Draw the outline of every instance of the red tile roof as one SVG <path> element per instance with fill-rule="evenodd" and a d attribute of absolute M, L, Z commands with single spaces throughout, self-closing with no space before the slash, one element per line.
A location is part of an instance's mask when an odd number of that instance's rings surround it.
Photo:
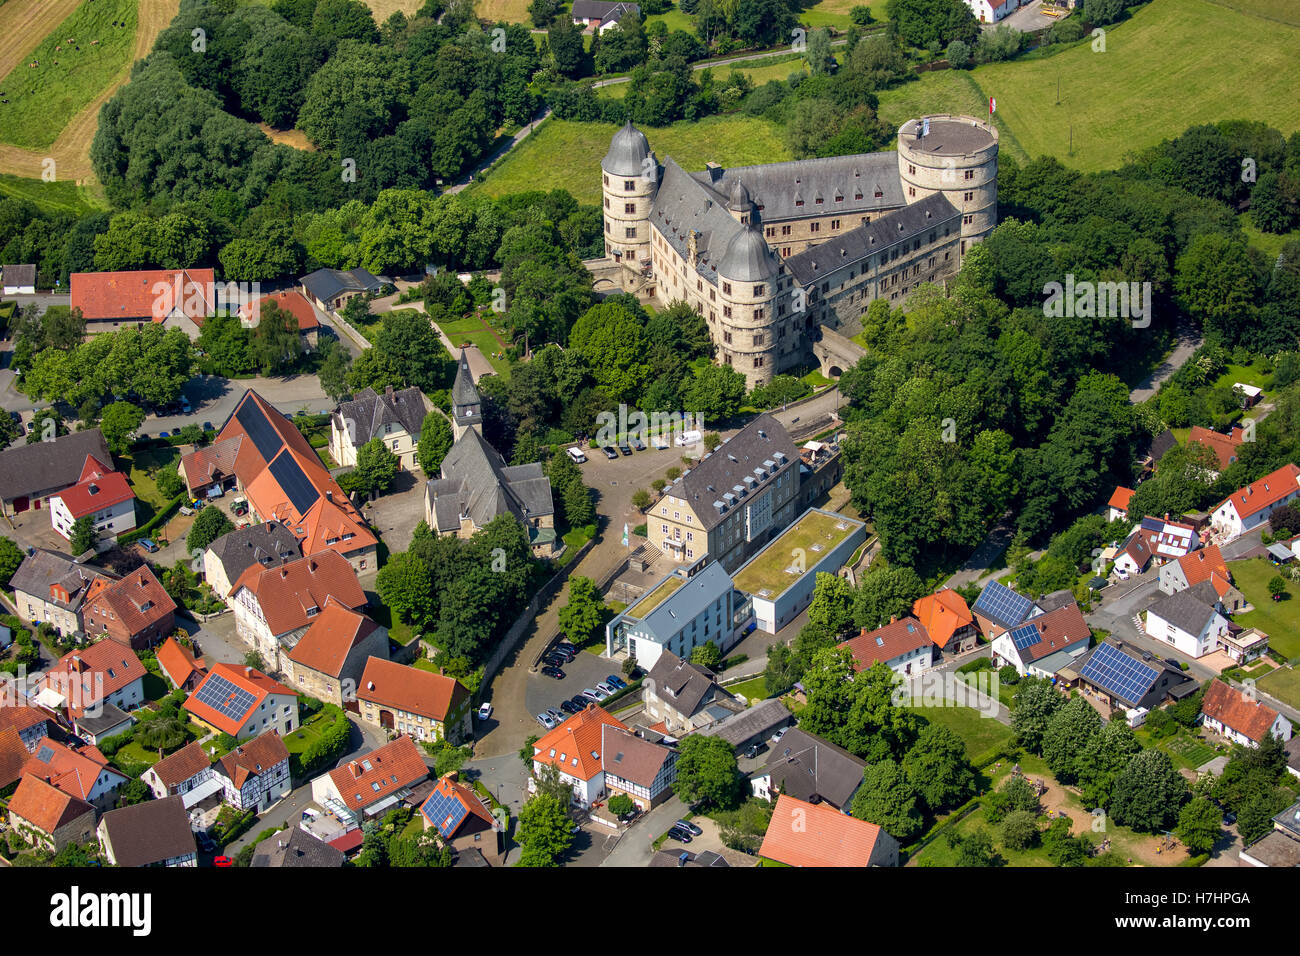
<path fill-rule="evenodd" d="M 0 702 L 0 730 L 11 728 L 20 734 L 31 727 L 50 720 L 52 715 L 39 708 L 26 705 L 5 706 Z"/>
<path fill-rule="evenodd" d="M 1090 640 L 1091 632 L 1077 604 L 1073 602 L 1027 620 L 1023 624 L 1034 624 L 1041 640 L 1018 650 L 1023 662 L 1036 661 L 1051 654 Z"/>
<path fill-rule="evenodd" d="M 37 776 L 25 775 L 21 780 L 14 794 L 9 801 L 9 811 L 12 816 L 16 815 L 48 835 L 52 835 L 58 828 L 88 813 L 93 813 L 93 807 L 87 802 L 66 793 Z"/>
<path fill-rule="evenodd" d="M 188 486 L 193 489 L 199 488 L 233 475 L 237 475 L 237 463 L 240 451 L 245 443 L 243 435 L 237 435 L 227 439 L 215 441 L 210 445 L 195 450 L 183 456 L 181 462 L 181 467 Z"/>
<path fill-rule="evenodd" d="M 309 625 L 331 598 L 346 608 L 358 609 L 366 606 L 367 600 L 355 573 L 346 558 L 334 551 L 325 551 L 289 562 L 279 567 L 265 568 L 258 564 L 250 566 L 234 585 L 231 594 L 237 594 L 241 587 L 247 587 L 257 601 L 272 635 L 280 635 Z"/>
<path fill-rule="evenodd" d="M 1206 580 L 1211 580 L 1212 576 L 1218 577 L 1225 585 L 1231 577 L 1218 545 L 1210 545 L 1180 557 L 1177 561 L 1185 576 L 1189 587 Z"/>
<path fill-rule="evenodd" d="M 350 651 L 378 628 L 377 624 L 364 614 L 345 607 L 332 597 L 327 597 L 325 606 L 288 656 L 296 664 L 336 678 L 340 675 Z"/>
<path fill-rule="evenodd" d="M 112 320 L 117 321 L 146 319 L 156 322 L 162 322 L 173 308 L 178 308 L 200 326 L 206 316 L 215 312 L 215 304 L 211 300 L 215 277 L 214 269 L 190 269 L 186 270 L 151 270 L 85 273 L 71 273 L 70 278 L 70 303 L 72 308 L 78 308 L 87 320 Z"/>
<path fill-rule="evenodd" d="M 1243 693 L 1216 679 L 1207 688 L 1203 697 L 1201 710 L 1203 714 L 1246 736 L 1257 743 L 1261 741 L 1277 719 L 1279 712 L 1256 700 L 1250 700 Z"/>
<path fill-rule="evenodd" d="M 413 713 L 444 722 L 469 696 L 468 690 L 453 678 L 371 656 L 367 661 L 356 694 L 358 700 Z"/>
<path fill-rule="evenodd" d="M 547 733 L 534 744 L 534 761 L 546 765 L 554 766 L 570 777 L 587 781 L 602 772 L 603 726 L 608 725 L 627 731 L 627 726 L 596 705 L 592 704 Z"/>
<path fill-rule="evenodd" d="M 1108 507 L 1126 512 L 1132 497 L 1135 493 L 1134 489 L 1127 488 L 1123 486 L 1117 486 L 1111 496 L 1108 502 Z"/>
<path fill-rule="evenodd" d="M 453 779 L 448 775 L 439 779 L 433 789 L 432 793 L 453 799 L 462 805 L 467 811 L 492 827 L 496 827 L 496 820 L 484 805 L 482 800 L 469 788 Z M 436 826 L 444 840 L 451 840 L 468 819 L 468 815 L 462 817 L 454 828 L 443 831 L 452 818 L 448 816 L 437 820 L 428 817 L 424 812 L 429 803 L 427 799 L 421 807 L 421 811 L 432 825 Z"/>
<path fill-rule="evenodd" d="M 401 735 L 391 742 L 328 773 L 344 804 L 351 810 L 357 811 L 390 796 L 398 790 L 412 786 L 428 776 L 428 770 L 415 743 L 409 736 Z"/>
<path fill-rule="evenodd" d="M 145 564 L 116 581 L 97 579 L 90 585 L 83 610 L 88 632 L 94 627 L 103 627 L 111 633 L 118 629 L 113 625 L 120 620 L 122 630 L 133 636 L 143 633 L 149 628 L 164 622 L 175 613 L 177 606 L 149 565 Z"/>
<path fill-rule="evenodd" d="M 39 742 L 35 753 L 30 756 L 24 767 L 24 774 L 38 776 L 69 795 L 85 800 L 89 800 L 99 777 L 106 771 L 125 782 L 127 778 L 111 767 L 95 747 L 83 747 L 76 751 L 47 737 Z"/>
<path fill-rule="evenodd" d="M 881 831 L 879 826 L 844 814 L 825 804 L 813 804 L 782 794 L 778 798 L 759 855 L 791 866 L 806 867 L 856 867 L 867 866 Z"/>
<path fill-rule="evenodd" d="M 283 741 L 276 731 L 269 731 L 239 746 L 221 758 L 219 762 L 221 771 L 234 785 L 236 789 L 242 789 L 247 780 L 262 773 L 268 772 L 281 763 L 288 761 L 289 754 Z"/>
<path fill-rule="evenodd" d="M 306 298 L 298 290 L 285 290 L 263 297 L 255 303 L 246 303 L 240 308 L 239 315 L 242 323 L 247 327 L 256 327 L 257 323 L 253 321 L 254 309 L 261 310 L 266 308 L 268 304 L 274 304 L 281 310 L 289 312 L 297 319 L 299 331 L 303 332 L 318 328 L 320 323 L 313 308 Z"/>
<path fill-rule="evenodd" d="M 146 669 L 132 650 L 112 639 L 105 639 L 89 646 L 71 651 L 63 656 L 41 680 L 40 687 L 48 687 L 64 697 L 70 716 L 79 718 L 85 709 L 147 675 Z"/>
<path fill-rule="evenodd" d="M 205 669 L 204 659 L 196 659 L 190 649 L 184 648 L 174 636 L 169 638 L 156 649 L 156 657 L 161 668 L 169 679 L 178 687 L 183 686 L 195 672 L 202 673 Z"/>
<path fill-rule="evenodd" d="M 57 497 L 61 499 L 75 520 L 135 498 L 125 476 L 88 455 L 78 483 L 59 492 Z"/>
<path fill-rule="evenodd" d="M 1300 467 L 1292 463 L 1288 463 L 1275 471 L 1235 492 L 1216 507 L 1216 511 L 1231 502 L 1239 518 L 1244 519 L 1272 506 L 1300 490 Z"/>
<path fill-rule="evenodd" d="M 973 624 L 974 620 L 966 601 L 960 594 L 948 587 L 921 598 L 914 602 L 912 612 L 938 647 L 944 648 L 956 632 L 962 628 Z"/>
<path fill-rule="evenodd" d="M 1189 443 L 1201 444 L 1211 449 L 1218 460 L 1220 469 L 1226 469 L 1237 457 L 1238 449 L 1244 439 L 1244 431 L 1238 426 L 1234 426 L 1228 435 L 1199 426 L 1192 426 L 1188 439 Z"/>
<path fill-rule="evenodd" d="M 21 777 L 24 765 L 30 756 L 17 731 L 12 727 L 0 728 L 0 789 L 4 789 Z"/>
<path fill-rule="evenodd" d="M 854 656 L 856 670 L 865 670 L 877 661 L 886 662 L 898 657 L 932 645 L 932 641 L 924 625 L 918 620 L 908 615 L 873 631 L 867 631 L 864 627 L 858 636 L 842 643 L 838 646 L 848 648 Z"/>
<path fill-rule="evenodd" d="M 346 854 L 362 846 L 364 839 L 364 834 L 361 828 L 357 828 L 346 832 L 344 834 L 328 842 L 328 845 Z"/>
<path fill-rule="evenodd" d="M 184 709 L 199 719 L 223 732 L 236 736 L 247 720 L 249 714 L 256 710 L 269 694 L 278 694 L 296 698 L 296 692 L 254 668 L 238 669 L 227 664 L 220 662 L 213 664 L 208 674 L 196 687 L 184 704 Z M 239 714 L 227 716 L 219 712 L 212 706 L 199 699 L 201 692 L 215 676 L 219 676 L 253 697 L 248 708 Z"/>
<path fill-rule="evenodd" d="M 152 769 L 163 785 L 169 788 L 177 786 L 209 768 L 212 762 L 210 757 L 197 740 L 192 742 L 154 764 Z"/>

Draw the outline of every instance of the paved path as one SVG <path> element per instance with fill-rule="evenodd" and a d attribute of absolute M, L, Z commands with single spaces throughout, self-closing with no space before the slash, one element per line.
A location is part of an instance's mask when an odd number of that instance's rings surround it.
<path fill-rule="evenodd" d="M 608 867 L 646 867 L 654 855 L 653 841 L 668 830 L 673 823 L 685 815 L 687 808 L 681 799 L 675 796 L 642 816 L 625 831 L 612 851 L 601 865 Z M 665 845 L 679 846 L 670 840 Z"/>
<path fill-rule="evenodd" d="M 552 114 L 550 108 L 546 107 L 539 116 L 523 127 L 511 138 L 509 142 L 502 145 L 479 163 L 473 171 L 465 175 L 452 186 L 443 191 L 447 194 L 454 194 L 460 192 L 472 183 L 475 176 L 480 175 L 514 148 L 525 139 L 546 119 Z"/>
<path fill-rule="evenodd" d="M 1174 349 L 1147 378 L 1130 392 L 1130 403 L 1138 404 L 1153 396 L 1158 390 L 1161 384 L 1185 364 L 1203 343 L 1203 337 L 1181 330 Z"/>

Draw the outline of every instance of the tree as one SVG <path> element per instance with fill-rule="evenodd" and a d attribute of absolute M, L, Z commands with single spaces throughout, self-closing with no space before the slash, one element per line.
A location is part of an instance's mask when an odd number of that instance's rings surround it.
<path fill-rule="evenodd" d="M 22 550 L 10 539 L 6 537 L 0 537 L 0 588 L 7 588 L 11 578 L 23 561 L 25 556 Z"/>
<path fill-rule="evenodd" d="M 562 630 L 577 647 L 592 640 L 607 618 L 608 610 L 594 580 L 586 577 L 576 576 L 569 580 L 569 596 L 567 604 L 558 613 L 559 623 Z"/>
<path fill-rule="evenodd" d="M 389 449 L 381 438 L 375 437 L 366 442 L 357 453 L 357 466 L 351 474 L 353 488 L 363 494 L 371 496 L 381 494 L 390 487 L 400 468 L 400 459 Z"/>
<path fill-rule="evenodd" d="M 622 793 L 618 793 L 610 798 L 608 804 L 610 811 L 618 817 L 622 817 L 632 812 L 636 805 L 630 797 Z"/>
<path fill-rule="evenodd" d="M 101 415 L 100 427 L 108 446 L 113 453 L 121 455 L 126 453 L 145 417 L 144 411 L 137 406 L 128 402 L 112 402 L 104 408 Z"/>
<path fill-rule="evenodd" d="M 1176 831 L 1179 838 L 1193 855 L 1208 853 L 1217 841 L 1222 831 L 1222 811 L 1211 800 L 1204 796 L 1199 796 L 1192 799 L 1180 812 Z"/>
<path fill-rule="evenodd" d="M 599 304 L 586 311 L 574 324 L 569 334 L 569 346 L 585 361 L 598 385 L 617 401 L 632 402 L 639 394 L 650 372 L 649 366 L 644 362 L 645 346 L 641 333 L 644 321 L 619 303 L 610 301 Z"/>
<path fill-rule="evenodd" d="M 945 840 L 956 856 L 955 865 L 959 867 L 984 868 L 996 866 L 1000 859 L 994 850 L 992 839 L 985 830 L 979 829 L 969 834 L 963 835 L 950 829 L 945 836 Z"/>
<path fill-rule="evenodd" d="M 442 462 L 453 443 L 453 433 L 450 423 L 441 411 L 434 409 L 425 416 L 421 429 L 417 452 L 417 458 L 421 468 L 428 479 L 439 474 Z"/>
<path fill-rule="evenodd" d="M 154 799 L 153 794 L 149 786 L 139 779 L 131 779 L 118 790 L 116 809 L 145 802 Z"/>
<path fill-rule="evenodd" d="M 1107 722 L 1098 733 L 1083 747 L 1083 751 L 1075 766 L 1080 778 L 1080 787 L 1085 804 L 1090 807 L 1109 807 L 1114 786 L 1130 761 L 1142 748 L 1133 731 L 1125 721 L 1116 719 Z"/>
<path fill-rule="evenodd" d="M 432 576 L 428 565 L 415 554 L 409 551 L 393 555 L 379 571 L 376 577 L 376 589 L 383 602 L 400 620 L 418 627 L 427 627 L 436 620 L 437 612 Z"/>
<path fill-rule="evenodd" d="M 931 812 L 937 814 L 961 804 L 974 793 L 975 775 L 967 756 L 965 744 L 951 729 L 937 724 L 929 724 L 920 733 L 915 743 L 903 758 L 903 768 L 912 787 Z"/>
<path fill-rule="evenodd" d="M 1287 592 L 1287 580 L 1280 575 L 1274 575 L 1267 581 L 1267 588 L 1272 598 L 1275 602 L 1280 601 Z"/>
<path fill-rule="evenodd" d="M 559 860 L 571 847 L 573 839 L 571 831 L 572 824 L 565 805 L 561 798 L 552 793 L 540 791 L 521 808 L 515 839 L 524 848 L 520 858 L 520 865 L 531 867 L 550 867 L 559 865 Z"/>
<path fill-rule="evenodd" d="M 862 783 L 854 795 L 850 808 L 853 817 L 877 824 L 905 845 L 922 827 L 922 818 L 917 806 L 917 795 L 902 768 L 890 758 L 867 765 Z"/>
<path fill-rule="evenodd" d="M 70 546 L 72 554 L 80 555 L 94 548 L 96 543 L 97 537 L 92 517 L 87 515 L 75 520 L 70 529 Z"/>
<path fill-rule="evenodd" d="M 1062 783 L 1068 785 L 1075 783 L 1078 778 L 1078 761 L 1084 749 L 1095 734 L 1101 732 L 1102 720 L 1090 703 L 1081 697 L 1075 697 L 1056 709 L 1048 720 L 1042 739 L 1042 754 L 1053 774 Z"/>
<path fill-rule="evenodd" d="M 179 473 L 168 468 L 162 468 L 155 474 L 155 482 L 159 492 L 164 498 L 171 499 L 176 497 L 186 491 L 185 481 Z"/>
<path fill-rule="evenodd" d="M 1203 233 L 1192 240 L 1175 263 L 1174 287 L 1180 304 L 1186 314 L 1202 317 L 1206 336 L 1229 346 L 1236 344 L 1243 332 L 1250 327 L 1259 296 L 1257 279 L 1244 242 L 1216 233 Z"/>
<path fill-rule="evenodd" d="M 351 367 L 351 359 L 345 347 L 336 339 L 329 338 L 322 341 L 318 350 L 320 361 L 318 376 L 322 388 L 333 401 L 338 402 L 349 392 L 347 377 Z M 348 302 L 358 301 L 360 296 Z"/>
<path fill-rule="evenodd" d="M 808 608 L 809 621 L 824 628 L 829 635 L 837 637 L 853 626 L 853 616 L 854 591 L 847 579 L 827 572 L 818 572 L 816 575 L 813 598 Z"/>
<path fill-rule="evenodd" d="M 686 411 L 703 416 L 705 422 L 714 427 L 735 417 L 743 404 L 746 393 L 746 381 L 743 375 L 730 366 L 709 365 L 698 370 L 686 387 L 683 395 Z"/>
<path fill-rule="evenodd" d="M 1171 829 L 1178 819 L 1180 809 L 1189 796 L 1187 783 L 1174 768 L 1167 754 L 1153 748 L 1148 748 L 1135 755 L 1115 783 L 1109 810 L 1111 816 L 1116 822 L 1142 832 L 1152 832 Z"/>
<path fill-rule="evenodd" d="M 645 489 L 639 489 L 633 493 L 631 501 L 632 505 L 639 510 L 643 511 L 650 506 L 652 500 L 649 492 Z"/>
<path fill-rule="evenodd" d="M 1007 814 L 1001 825 L 1002 842 L 1007 848 L 1015 850 L 1026 850 L 1037 844 L 1040 837 L 1038 819 L 1033 813 L 1022 810 L 1015 810 Z"/>
<path fill-rule="evenodd" d="M 233 524 L 222 509 L 213 506 L 201 509 L 186 538 L 186 544 L 191 553 L 205 551 L 211 543 L 234 529 Z"/>
<path fill-rule="evenodd" d="M 562 497 L 564 508 L 565 518 L 571 528 L 584 527 L 592 524 L 595 520 L 595 508 L 591 498 L 590 490 L 580 479 L 570 483 L 564 490 Z"/>
<path fill-rule="evenodd" d="M 675 794 L 694 808 L 702 810 L 730 810 L 740 803 L 745 780 L 738 768 L 735 753 L 730 744 L 721 738 L 692 735 L 684 739 L 678 748 L 677 779 L 673 785 Z"/>
<path fill-rule="evenodd" d="M 710 639 L 705 644 L 697 646 L 692 649 L 690 657 L 691 663 L 704 667 L 711 671 L 717 671 L 722 663 L 722 658 L 719 647 Z"/>
<path fill-rule="evenodd" d="M 1018 685 L 1015 697 L 1015 705 L 1011 713 L 1012 727 L 1019 745 L 1034 753 L 1040 753 L 1051 718 L 1064 702 L 1062 697 L 1048 681 L 1040 678 L 1026 678 Z"/>

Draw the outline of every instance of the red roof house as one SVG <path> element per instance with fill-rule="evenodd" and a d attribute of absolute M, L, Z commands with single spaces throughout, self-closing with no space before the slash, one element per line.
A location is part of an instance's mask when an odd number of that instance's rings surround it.
<path fill-rule="evenodd" d="M 778 798 L 759 853 L 760 857 L 797 867 L 854 867 L 898 865 L 898 842 L 877 825 L 844 814 L 825 803 L 812 804 L 781 793 Z"/>
<path fill-rule="evenodd" d="M 144 270 L 110 272 L 70 273 L 70 305 L 79 310 L 88 322 L 125 322 L 148 321 L 160 323 L 171 317 L 183 316 L 199 327 L 208 315 L 215 314 L 215 271 L 210 269 Z"/>
<path fill-rule="evenodd" d="M 176 604 L 148 565 L 143 565 L 119 580 L 111 581 L 100 579 L 91 583 L 83 610 L 87 633 L 105 633 L 111 638 L 134 649 L 148 648 L 162 640 L 174 627 Z"/>
<path fill-rule="evenodd" d="M 964 598 L 951 588 L 944 588 L 939 591 L 921 598 L 914 602 L 912 612 L 937 647 L 947 651 L 955 636 L 959 642 L 963 634 L 975 635 L 974 618 Z"/>

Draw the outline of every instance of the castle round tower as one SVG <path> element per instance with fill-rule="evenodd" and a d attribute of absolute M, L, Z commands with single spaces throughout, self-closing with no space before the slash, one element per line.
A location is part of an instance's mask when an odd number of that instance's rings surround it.
<path fill-rule="evenodd" d="M 714 334 L 719 360 L 745 375 L 748 388 L 768 384 L 777 372 L 780 356 L 775 305 L 781 273 L 780 263 L 768 245 L 751 213 L 745 216 L 745 226 L 730 241 L 717 265 L 719 301 L 722 308 L 717 330 Z"/>
<path fill-rule="evenodd" d="M 990 124 L 970 116 L 939 114 L 906 121 L 899 129 L 897 144 L 899 170 L 905 201 L 910 204 L 938 192 L 942 192 L 962 215 L 960 251 L 964 254 L 969 245 L 982 240 L 993 230 L 997 220 L 997 177 L 998 131 Z"/>
<path fill-rule="evenodd" d="M 605 255 L 625 265 L 635 275 L 651 258 L 650 216 L 658 185 L 659 173 L 658 164 L 645 136 L 628 121 L 612 138 L 610 149 L 601 162 Z M 624 289 L 629 287 L 629 275 L 624 281 Z"/>

